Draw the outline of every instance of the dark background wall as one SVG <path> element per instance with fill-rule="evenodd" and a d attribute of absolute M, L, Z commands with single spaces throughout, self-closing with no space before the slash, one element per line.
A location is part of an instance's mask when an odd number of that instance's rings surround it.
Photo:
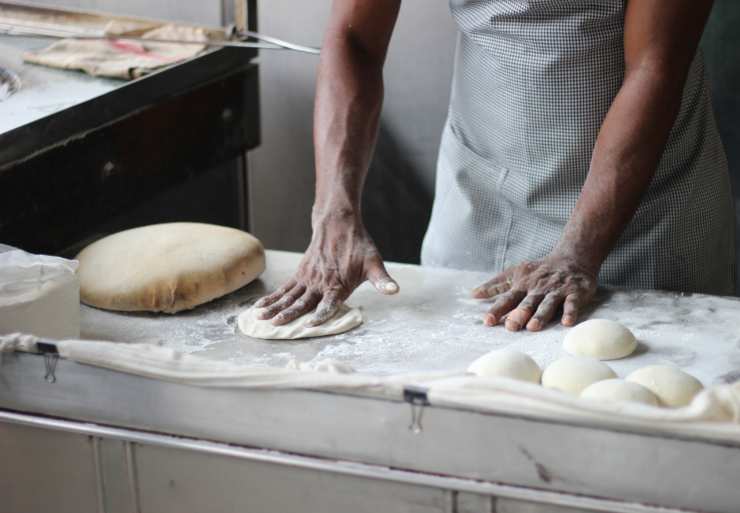
<path fill-rule="evenodd" d="M 702 44 L 712 89 L 714 109 L 728 158 L 734 193 L 736 200 L 736 230 L 738 242 L 740 243 L 740 0 L 715 0 L 714 9 L 706 30 Z M 740 269 L 740 251 L 738 251 L 738 269 Z M 738 287 L 736 291 L 740 292 L 740 276 L 738 276 Z"/>

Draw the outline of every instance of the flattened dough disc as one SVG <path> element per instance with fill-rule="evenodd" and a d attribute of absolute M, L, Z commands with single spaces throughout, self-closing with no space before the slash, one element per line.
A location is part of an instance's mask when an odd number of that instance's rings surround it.
<path fill-rule="evenodd" d="M 252 307 L 240 314 L 237 324 L 240 332 L 247 336 L 260 339 L 277 340 L 291 340 L 316 337 L 320 337 L 344 333 L 360 325 L 363 320 L 361 312 L 358 308 L 354 308 L 342 305 L 336 314 L 325 323 L 315 327 L 309 324 L 312 317 L 310 313 L 302 316 L 287 324 L 280 326 L 274 326 L 270 320 L 263 320 L 258 318 L 260 309 Z"/>

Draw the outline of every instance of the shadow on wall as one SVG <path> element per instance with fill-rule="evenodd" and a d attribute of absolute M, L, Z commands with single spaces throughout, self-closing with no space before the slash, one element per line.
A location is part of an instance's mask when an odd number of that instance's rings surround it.
<path fill-rule="evenodd" d="M 421 244 L 430 218 L 433 197 L 426 190 L 419 178 L 431 171 L 415 169 L 387 127 L 381 124 L 374 157 L 367 180 L 363 197 L 363 209 L 365 224 L 385 260 L 409 263 L 419 263 Z"/>
<path fill-rule="evenodd" d="M 738 224 L 736 228 L 736 240 L 740 243 L 740 93 L 740 61 L 737 57 L 740 51 L 740 33 L 737 28 L 740 24 L 740 3 L 736 0 L 719 0 L 715 2 L 711 17 L 707 25 L 702 44 L 707 70 L 711 86 L 714 110 L 728 159 L 735 199 Z M 736 284 L 736 294 L 740 294 L 740 272 Z M 740 270 L 740 251 L 738 251 L 737 265 Z"/>

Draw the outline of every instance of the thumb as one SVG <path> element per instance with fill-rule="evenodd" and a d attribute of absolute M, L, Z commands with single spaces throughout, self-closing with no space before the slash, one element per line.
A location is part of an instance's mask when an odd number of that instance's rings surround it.
<path fill-rule="evenodd" d="M 366 275 L 367 279 L 371 282 L 378 292 L 388 295 L 399 293 L 400 288 L 394 279 L 390 276 L 385 268 L 384 264 L 380 258 L 375 258 L 370 261 Z"/>

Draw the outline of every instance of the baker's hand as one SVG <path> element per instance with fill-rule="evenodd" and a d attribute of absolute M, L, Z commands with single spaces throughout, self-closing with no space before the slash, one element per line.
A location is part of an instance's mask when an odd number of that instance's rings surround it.
<path fill-rule="evenodd" d="M 254 306 L 265 309 L 259 317 L 263 319 L 271 319 L 274 325 L 285 324 L 317 308 L 310 324 L 319 325 L 330 319 L 342 304 L 358 286 L 366 280 L 370 281 L 378 291 L 384 294 L 396 294 L 400 288 L 386 271 L 380 253 L 358 217 L 353 215 L 330 214 L 326 216 L 314 216 L 313 222 L 314 230 L 312 240 L 294 276 L 275 292 L 259 300 Z"/>
<path fill-rule="evenodd" d="M 582 308 L 593 299 L 597 286 L 597 272 L 582 265 L 573 257 L 553 254 L 540 261 L 528 262 L 509 268 L 473 291 L 473 296 L 478 299 L 495 298 L 492 306 L 484 318 L 485 324 L 489 326 L 497 325 L 505 318 L 505 327 L 511 331 L 517 331 L 525 327 L 530 331 L 539 331 L 552 320 L 559 307 L 563 306 L 562 324 L 566 326 L 574 325 Z"/>

